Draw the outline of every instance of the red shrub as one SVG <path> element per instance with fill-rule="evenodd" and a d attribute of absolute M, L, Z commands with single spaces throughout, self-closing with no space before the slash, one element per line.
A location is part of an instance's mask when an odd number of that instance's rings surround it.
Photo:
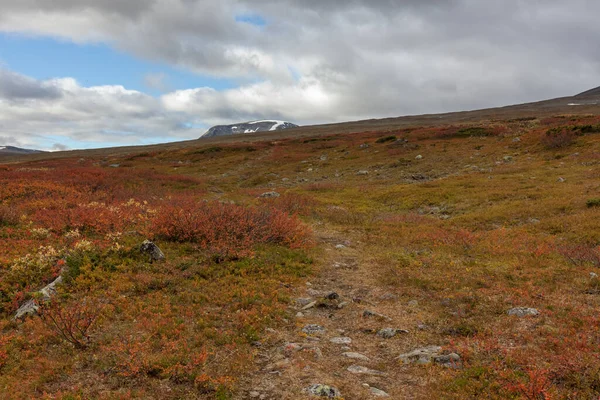
<path fill-rule="evenodd" d="M 576 132 L 568 127 L 563 127 L 561 128 L 556 128 L 548 130 L 542 137 L 541 141 L 543 145 L 547 148 L 552 149 L 566 147 L 573 143 L 577 136 Z"/>
<path fill-rule="evenodd" d="M 190 201 L 184 201 L 179 204 L 170 204 L 163 207 L 154 220 L 152 228 L 154 236 L 166 240 L 180 242 L 189 242 L 194 243 L 220 257 L 242 257 L 250 255 L 257 244 L 265 243 L 280 244 L 293 248 L 304 247 L 310 243 L 310 230 L 297 217 L 288 215 L 282 211 L 272 208 L 259 208 L 213 202 L 197 203 Z"/>

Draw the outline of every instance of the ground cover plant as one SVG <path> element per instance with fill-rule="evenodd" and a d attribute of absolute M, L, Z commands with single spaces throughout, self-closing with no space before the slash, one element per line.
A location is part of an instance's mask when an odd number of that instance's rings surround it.
<path fill-rule="evenodd" d="M 284 399 L 310 398 L 305 389 L 315 382 L 335 386 L 346 400 L 372 396 L 363 383 L 386 391 L 393 398 L 591 399 L 600 397 L 600 316 L 600 206 L 600 137 L 595 133 L 600 119 L 594 116 L 558 115 L 550 118 L 520 118 L 383 131 L 204 145 L 201 140 L 183 148 L 0 164 L 0 391 L 8 398 L 251 398 L 257 393 Z M 400 361 L 397 356 L 432 344 L 460 356 L 460 363 L 415 365 Z M 28 299 L 40 299 L 36 292 L 62 274 L 64 281 L 51 301 L 42 304 L 39 315 L 14 322 L 14 311 Z M 383 374 L 357 375 L 348 369 L 358 361 L 344 358 L 327 335 L 352 337 L 351 350 L 368 355 L 367 367 Z M 138 249 L 144 239 L 154 240 L 166 254 L 164 262 L 151 262 Z M 315 323 L 328 329 L 320 341 L 308 340 L 304 327 Z M 548 132 L 568 133 L 569 143 L 548 144 Z M 406 332 L 387 339 L 377 336 L 379 330 L 390 326 Z M 336 307 L 320 293 L 335 292 L 347 304 Z M 320 355 L 311 346 L 295 352 L 293 343 L 318 343 Z M 537 311 L 521 316 L 507 312 L 519 306 Z M 317 302 L 312 309 L 297 300 L 308 297 Z M 376 311 L 385 317 L 369 317 L 365 310 Z"/>

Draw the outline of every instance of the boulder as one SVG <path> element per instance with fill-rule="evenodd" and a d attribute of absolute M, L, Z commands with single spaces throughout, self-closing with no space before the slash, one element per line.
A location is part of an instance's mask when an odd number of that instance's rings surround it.
<path fill-rule="evenodd" d="M 165 255 L 157 245 L 149 240 L 145 240 L 142 244 L 140 248 L 141 253 L 149 255 L 150 259 L 150 262 L 159 261 L 165 260 Z"/>

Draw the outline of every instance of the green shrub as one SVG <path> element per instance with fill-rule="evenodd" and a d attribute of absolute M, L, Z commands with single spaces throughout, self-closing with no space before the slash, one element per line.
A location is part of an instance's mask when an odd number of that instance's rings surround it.
<path fill-rule="evenodd" d="M 388 136 L 384 137 L 383 137 L 376 140 L 376 143 L 384 143 L 392 141 L 396 141 L 397 139 L 397 137 L 393 135 Z"/>
<path fill-rule="evenodd" d="M 593 198 L 595 199 L 591 199 L 587 200 L 586 204 L 588 208 L 596 207 L 600 207 L 600 198 Z"/>

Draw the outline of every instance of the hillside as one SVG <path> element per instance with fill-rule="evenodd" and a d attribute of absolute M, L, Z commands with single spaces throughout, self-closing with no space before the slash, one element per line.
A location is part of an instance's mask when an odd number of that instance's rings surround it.
<path fill-rule="evenodd" d="M 388 393 L 390 398 L 457 399 L 597 398 L 600 394 L 598 335 L 600 295 L 600 106 L 591 103 L 572 107 L 573 97 L 480 111 L 353 122 L 150 146 L 30 155 L 0 165 L 0 393 L 15 393 L 14 398 L 299 399 L 331 398 L 368 399 Z M 38 314 L 13 321 L 16 310 L 31 299 L 41 307 Z M 146 238 L 155 241 L 166 260 L 139 251 Z M 34 293 L 59 278 L 59 282 L 42 293 Z"/>

